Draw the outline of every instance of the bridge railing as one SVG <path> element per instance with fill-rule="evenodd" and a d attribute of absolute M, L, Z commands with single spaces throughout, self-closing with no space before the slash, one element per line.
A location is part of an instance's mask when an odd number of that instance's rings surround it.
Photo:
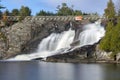
<path fill-rule="evenodd" d="M 52 20 L 57 21 L 75 21 L 75 17 L 77 16 L 28 16 L 23 20 L 28 21 L 48 21 Z M 84 15 L 86 16 L 82 16 L 82 20 L 89 19 L 87 20 L 91 19 L 93 20 L 97 20 L 101 17 L 97 16 L 93 15 L 95 16 L 88 15 Z M 9 21 L 19 21 L 20 17 L 21 16 L 6 16 L 6 19 Z"/>

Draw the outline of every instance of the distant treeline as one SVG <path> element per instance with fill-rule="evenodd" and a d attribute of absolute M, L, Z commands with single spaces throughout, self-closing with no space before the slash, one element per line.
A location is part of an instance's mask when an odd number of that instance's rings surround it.
<path fill-rule="evenodd" d="M 57 8 L 56 13 L 48 11 L 42 10 L 41 9 L 38 13 L 37 12 L 35 16 L 63 16 L 74 15 L 72 16 L 81 15 L 87 15 L 90 13 L 85 13 L 80 10 L 74 10 L 73 7 L 74 7 L 73 4 L 70 8 L 66 3 L 62 3 L 62 4 L 57 6 Z M 14 9 L 11 11 L 10 11 L 7 9 L 3 12 L 0 11 L 0 16 L 4 16 L 2 15 L 7 16 L 22 16 L 23 17 L 28 16 L 32 16 L 31 13 L 32 12 L 30 8 L 26 6 L 21 6 L 21 8 L 19 9 Z M 5 8 L 5 7 L 0 6 L 0 9 Z M 96 14 L 97 16 L 97 13 L 93 13 L 91 14 Z"/>

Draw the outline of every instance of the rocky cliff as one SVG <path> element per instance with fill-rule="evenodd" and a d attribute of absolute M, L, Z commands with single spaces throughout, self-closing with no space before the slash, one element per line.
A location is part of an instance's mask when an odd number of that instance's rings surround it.
<path fill-rule="evenodd" d="M 1 33 L 0 38 L 0 59 L 4 59 L 20 54 L 25 54 L 30 53 L 36 50 L 38 45 L 42 39 L 46 37 L 52 33 L 55 32 L 55 33 L 59 33 L 63 31 L 67 30 L 72 26 L 79 26 L 79 28 L 81 24 L 80 22 L 62 21 L 46 21 L 40 20 L 42 21 L 25 21 L 19 22 L 11 26 L 7 27 L 5 27 L 1 28 L 0 33 Z M 72 29 L 77 29 L 74 27 L 72 27 Z"/>

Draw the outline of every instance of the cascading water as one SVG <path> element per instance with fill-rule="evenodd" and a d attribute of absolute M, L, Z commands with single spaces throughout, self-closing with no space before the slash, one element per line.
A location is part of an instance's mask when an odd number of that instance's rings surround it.
<path fill-rule="evenodd" d="M 61 33 L 53 33 L 49 36 L 48 37 L 43 39 L 39 45 L 37 51 L 37 52 L 27 55 L 19 55 L 14 58 L 8 60 L 29 60 L 33 59 L 40 58 L 40 57 L 45 58 L 52 55 L 63 53 L 70 48 L 70 44 L 73 42 L 75 34 L 75 31 L 70 29 L 67 31 L 65 31 Z M 80 44 L 76 46 L 74 46 L 74 49 L 79 46 L 80 47 L 81 47 L 85 45 L 91 45 L 97 42 L 104 36 L 105 32 L 104 27 L 103 28 L 100 24 L 100 22 L 96 22 L 96 23 L 86 25 L 83 27 L 83 31 L 80 34 L 78 40 L 80 40 Z"/>
<path fill-rule="evenodd" d="M 39 45 L 38 52 L 45 51 L 54 51 L 58 50 L 62 48 L 70 47 L 71 42 L 72 43 L 75 33 L 74 31 L 70 29 L 70 30 L 63 32 L 59 34 L 60 33 L 53 33 L 49 36 L 47 38 L 43 39 Z"/>
<path fill-rule="evenodd" d="M 85 25 L 83 28 L 83 31 L 80 33 L 79 38 L 80 42 L 80 46 L 91 45 L 97 42 L 104 36 L 105 32 L 104 27 L 103 27 L 99 24 L 102 22 L 98 21 L 92 24 Z"/>
<path fill-rule="evenodd" d="M 41 57 L 44 58 L 49 56 L 54 55 L 65 50 L 66 49 L 70 48 L 70 44 L 71 44 L 73 40 L 75 35 L 75 31 L 70 29 L 67 31 L 65 31 L 61 33 L 53 33 L 49 36 L 48 37 L 43 39 L 38 46 L 38 48 L 36 52 L 28 55 L 29 54 L 25 55 L 27 54 L 21 55 L 19 55 L 14 58 L 8 59 L 11 60 L 29 60 Z"/>

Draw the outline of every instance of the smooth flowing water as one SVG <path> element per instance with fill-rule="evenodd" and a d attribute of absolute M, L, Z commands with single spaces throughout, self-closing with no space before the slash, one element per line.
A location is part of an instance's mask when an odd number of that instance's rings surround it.
<path fill-rule="evenodd" d="M 98 22 L 91 24 L 86 25 L 83 27 L 83 31 L 80 33 L 79 38 L 80 42 L 80 46 L 91 45 L 97 42 L 104 36 L 105 32 L 104 27 L 101 26 L 99 20 Z"/>
<path fill-rule="evenodd" d="M 49 57 L 47 56 L 51 56 L 53 55 L 62 53 L 62 54 L 64 53 L 72 47 L 70 45 L 73 41 L 74 43 L 75 31 L 70 29 L 67 31 L 65 31 L 61 33 L 53 33 L 49 36 L 48 37 L 43 39 L 40 43 L 38 47 L 37 51 L 29 55 L 28 54 L 26 55 L 19 55 L 14 58 L 11 59 L 13 60 L 29 60 L 41 57 L 44 58 Z M 77 36 L 79 36 L 77 41 L 81 42 L 76 46 L 74 46 L 74 50 L 77 47 L 81 47 L 87 45 L 91 45 L 97 42 L 103 37 L 105 32 L 104 27 L 103 28 L 100 24 L 100 21 L 97 21 L 97 22 L 90 24 L 86 25 L 83 27 L 83 31 Z"/>
<path fill-rule="evenodd" d="M 25 62 L 25 61 L 23 62 L 0 62 L 0 80 L 120 80 L 120 64 L 79 64 L 75 63 L 77 64 L 69 63 L 50 63 L 35 61 L 31 61 Z"/>

